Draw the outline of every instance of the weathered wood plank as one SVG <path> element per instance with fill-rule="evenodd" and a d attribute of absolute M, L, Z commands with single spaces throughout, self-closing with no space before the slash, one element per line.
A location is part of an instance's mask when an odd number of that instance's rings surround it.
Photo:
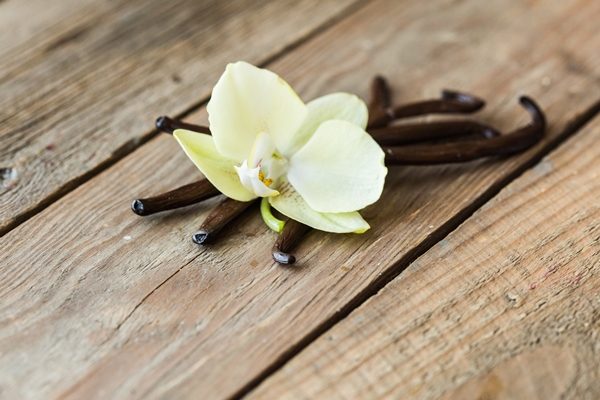
<path fill-rule="evenodd" d="M 600 399 L 600 371 L 597 364 L 600 347 L 600 177 L 600 117 L 594 122 L 505 189 L 456 230 L 421 257 L 376 295 L 327 332 L 261 385 L 249 398 L 418 398 L 477 399 Z"/>
<path fill-rule="evenodd" d="M 262 63 L 341 15 L 358 1 L 352 0 L 253 1 L 250 5 L 247 1 L 137 0 L 124 2 L 63 0 L 48 3 L 37 0 L 30 2 L 11 1 L 0 3 L 0 235 L 111 163 L 130 152 L 153 133 L 153 119 L 164 113 L 177 115 L 206 100 L 212 86 L 227 62 L 244 59 L 254 63 Z"/>
<path fill-rule="evenodd" d="M 228 237 L 212 247 L 198 248 L 189 238 L 214 202 L 144 219 L 133 216 L 127 208 L 134 197 L 153 194 L 196 179 L 194 169 L 169 137 L 158 138 L 0 239 L 10 251 L 0 254 L 2 268 L 0 346 L 2 357 L 1 385 L 8 394 L 20 395 L 25 381 L 33 396 L 112 397 L 226 398 L 246 389 L 335 320 L 338 312 L 354 307 L 370 291 L 395 273 L 420 249 L 434 243 L 483 200 L 541 152 L 543 145 L 521 156 L 505 160 L 489 160 L 466 165 L 392 169 L 382 201 L 364 213 L 374 228 L 363 235 L 328 235 L 313 231 L 299 247 L 300 263 L 292 269 L 274 265 L 268 254 L 274 239 L 254 209 L 228 229 Z M 567 121 L 598 99 L 600 65 L 593 38 L 598 28 L 591 22 L 600 5 L 584 0 L 554 3 L 551 7 L 498 0 L 482 4 L 476 1 L 397 2 L 377 1 L 270 66 L 291 83 L 306 100 L 338 89 L 366 95 L 368 78 L 378 72 L 386 74 L 404 99 L 431 97 L 443 87 L 464 89 L 491 99 L 489 108 L 480 117 L 508 130 L 527 119 L 517 104 L 517 96 L 525 92 L 537 99 L 548 112 L 550 125 L 546 144 L 557 139 Z M 200 114 L 191 117 L 196 123 L 205 118 Z"/>

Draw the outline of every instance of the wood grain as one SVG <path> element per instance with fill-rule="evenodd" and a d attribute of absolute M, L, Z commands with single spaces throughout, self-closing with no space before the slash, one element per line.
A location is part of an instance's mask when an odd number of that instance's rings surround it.
<path fill-rule="evenodd" d="M 273 264 L 269 254 L 275 237 L 263 224 L 256 209 L 249 210 L 230 228 L 222 241 L 210 247 L 196 247 L 189 238 L 215 201 L 143 219 L 129 212 L 131 199 L 151 195 L 197 179 L 197 173 L 170 137 L 160 136 L 0 239 L 0 246 L 11 250 L 1 253 L 0 302 L 0 385 L 7 396 L 22 397 L 25 385 L 33 397 L 225 398 L 243 393 L 398 272 L 421 251 L 436 242 L 514 176 L 546 151 L 545 146 L 558 140 L 566 122 L 598 100 L 600 69 L 593 39 L 599 30 L 594 22 L 600 4 L 584 0 L 547 4 L 495 1 L 484 4 L 476 1 L 376 1 L 269 66 L 292 84 L 305 100 L 330 92 L 342 90 L 366 95 L 370 76 L 385 73 L 396 90 L 396 100 L 433 97 L 444 87 L 466 90 L 490 99 L 490 106 L 479 116 L 506 131 L 527 120 L 526 113 L 517 106 L 517 97 L 524 92 L 537 99 L 549 115 L 549 131 L 544 143 L 526 154 L 506 160 L 493 159 L 456 166 L 392 169 L 381 202 L 363 213 L 374 228 L 363 235 L 332 235 L 312 231 L 298 249 L 299 263 L 291 269 Z M 192 122 L 203 122 L 203 112 L 190 117 Z"/>
<path fill-rule="evenodd" d="M 488 373 L 471 380 L 460 386 L 459 389 L 443 397 L 446 399 L 504 399 L 508 400 L 521 399 L 557 400 L 563 398 L 569 387 L 577 376 L 578 363 L 573 351 L 569 346 L 538 346 L 532 350 L 526 349 L 521 353 L 507 360 L 496 366 Z M 594 395 L 593 391 L 587 395 Z"/>
<path fill-rule="evenodd" d="M 399 398 L 444 399 L 595 399 L 600 397 L 598 361 L 600 326 L 600 146 L 600 117 L 594 122 L 501 192 L 463 224 L 416 261 L 398 277 L 332 329 L 325 333 L 258 388 L 249 398 Z"/>
<path fill-rule="evenodd" d="M 205 101 L 212 86 L 228 62 L 241 59 L 260 64 L 326 26 L 358 2 L 351 0 L 253 1 L 250 7 L 247 1 L 135 0 L 126 2 L 63 0 L 49 3 L 36 0 L 29 2 L 11 1 L 0 3 L 0 236 L 63 194 L 132 151 L 154 133 L 153 122 L 160 114 L 179 115 Z"/>

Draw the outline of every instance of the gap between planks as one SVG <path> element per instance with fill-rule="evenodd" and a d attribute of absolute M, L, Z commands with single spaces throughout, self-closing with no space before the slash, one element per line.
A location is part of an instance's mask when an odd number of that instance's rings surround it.
<path fill-rule="evenodd" d="M 357 308 L 375 295 L 404 271 L 411 264 L 468 219 L 487 202 L 494 197 L 503 189 L 537 164 L 546 156 L 556 149 L 563 143 L 580 131 L 600 113 L 600 98 L 597 102 L 571 120 L 560 134 L 551 141 L 546 143 L 542 148 L 525 163 L 503 179 L 494 184 L 477 198 L 468 206 L 437 229 L 424 241 L 408 252 L 398 264 L 392 265 L 386 273 L 381 275 L 354 297 L 335 315 L 318 326 L 304 338 L 304 340 L 284 354 L 272 365 L 244 387 L 237 393 L 230 398 L 235 399 L 240 399 L 257 387 L 270 376 L 274 374 L 315 340 L 326 332 L 345 319 Z"/>
<path fill-rule="evenodd" d="M 599 392 L 596 357 L 598 325 L 596 302 L 600 299 L 597 279 L 599 232 L 597 204 L 588 205 L 597 191 L 596 180 L 595 150 L 579 156 L 599 138 L 600 118 L 596 117 L 543 160 L 506 188 L 455 232 L 451 232 L 436 248 L 419 259 L 408 275 L 390 282 L 374 299 L 317 340 L 312 348 L 293 360 L 253 393 L 250 398 L 278 398 L 285 393 L 291 398 L 311 398 L 340 393 L 359 399 L 368 390 L 360 379 L 381 381 L 382 390 L 372 393 L 373 398 L 421 398 L 467 399 L 548 398 L 548 385 L 555 398 L 596 398 Z M 536 221 L 514 228 L 514 222 L 529 216 Z M 410 308 L 416 311 L 402 320 Z M 331 354 L 341 355 L 339 359 L 332 359 Z M 476 300 L 486 296 L 484 304 Z M 546 394 L 538 393 L 543 386 Z M 289 389 L 298 386 L 297 393 Z"/>

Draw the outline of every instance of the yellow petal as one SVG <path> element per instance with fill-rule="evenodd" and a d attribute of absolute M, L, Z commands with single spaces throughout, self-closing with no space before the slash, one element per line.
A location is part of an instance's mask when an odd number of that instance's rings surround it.
<path fill-rule="evenodd" d="M 289 217 L 313 228 L 324 231 L 338 233 L 362 233 L 370 228 L 367 222 L 361 216 L 358 212 L 336 213 L 323 213 L 313 210 L 302 198 L 289 182 L 284 181 L 280 188 L 280 195 L 267 198 L 271 205 L 283 214 Z"/>
<path fill-rule="evenodd" d="M 212 136 L 182 129 L 177 129 L 173 135 L 187 155 L 206 177 L 217 189 L 230 198 L 240 201 L 248 201 L 258 197 L 243 186 L 235 169 L 236 162 L 220 155 L 216 148 Z"/>
<path fill-rule="evenodd" d="M 278 150 L 284 151 L 291 142 L 291 138 L 296 132 L 305 118 L 307 111 L 306 106 L 289 85 L 275 74 L 267 70 L 258 68 L 244 62 L 238 62 L 233 64 L 229 64 L 214 88 L 207 108 L 209 115 L 210 128 L 213 135 L 216 147 L 221 155 L 234 160 L 240 163 L 247 159 L 257 135 L 261 132 L 268 134 Z"/>
<path fill-rule="evenodd" d="M 354 124 L 339 120 L 331 120 L 322 124 L 306 144 L 291 158 L 288 179 L 294 187 L 311 208 L 319 212 L 333 213 L 357 211 L 377 201 L 382 193 L 387 169 L 384 165 L 384 152 L 368 133 Z"/>

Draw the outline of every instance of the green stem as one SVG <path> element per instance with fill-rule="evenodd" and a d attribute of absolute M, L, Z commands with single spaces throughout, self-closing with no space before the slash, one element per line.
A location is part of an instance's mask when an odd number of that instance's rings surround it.
<path fill-rule="evenodd" d="M 271 229 L 279 233 L 282 231 L 285 225 L 285 222 L 275 218 L 271 212 L 270 204 L 267 197 L 263 197 L 261 201 L 261 206 L 260 208 L 262 217 L 267 226 Z"/>

